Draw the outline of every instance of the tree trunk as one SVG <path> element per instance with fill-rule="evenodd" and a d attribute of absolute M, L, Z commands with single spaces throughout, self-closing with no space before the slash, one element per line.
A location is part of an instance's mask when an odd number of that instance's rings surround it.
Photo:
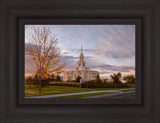
<path fill-rule="evenodd" d="M 41 93 L 41 77 L 39 80 L 39 93 Z"/>

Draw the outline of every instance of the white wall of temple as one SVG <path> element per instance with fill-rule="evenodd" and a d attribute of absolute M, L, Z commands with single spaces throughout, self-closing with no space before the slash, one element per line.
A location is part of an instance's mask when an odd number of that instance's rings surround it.
<path fill-rule="evenodd" d="M 96 79 L 96 78 L 99 73 L 100 72 L 95 71 L 91 71 L 87 70 L 88 71 L 82 70 L 80 71 L 65 71 L 63 77 L 64 79 L 62 80 L 67 81 L 71 81 L 76 80 L 76 77 L 79 76 L 81 77 L 83 81 L 88 81 Z"/>

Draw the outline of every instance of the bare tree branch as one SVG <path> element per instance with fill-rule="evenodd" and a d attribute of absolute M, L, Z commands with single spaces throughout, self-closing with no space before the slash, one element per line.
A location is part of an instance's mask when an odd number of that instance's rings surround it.
<path fill-rule="evenodd" d="M 60 51 L 56 46 L 58 41 L 56 38 L 56 35 L 49 29 L 51 28 L 43 27 L 33 27 L 31 31 L 27 33 L 28 38 L 29 42 L 27 46 L 25 48 L 25 70 L 37 74 L 39 78 L 43 79 L 48 78 L 49 74 L 58 73 L 58 74 L 62 72 L 66 64 L 64 63 L 60 63 L 61 58 Z M 29 66 L 29 68 L 26 67 Z"/>

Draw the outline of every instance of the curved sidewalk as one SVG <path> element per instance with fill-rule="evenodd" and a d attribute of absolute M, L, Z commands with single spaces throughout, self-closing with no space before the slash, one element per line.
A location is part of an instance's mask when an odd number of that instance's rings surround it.
<path fill-rule="evenodd" d="M 110 94 L 99 95 L 87 97 L 83 97 L 83 99 L 87 99 L 94 98 L 94 99 L 101 98 L 109 97 L 120 96 L 124 94 L 136 93 L 134 92 L 136 91 L 130 91 L 128 92 L 121 92 Z"/>

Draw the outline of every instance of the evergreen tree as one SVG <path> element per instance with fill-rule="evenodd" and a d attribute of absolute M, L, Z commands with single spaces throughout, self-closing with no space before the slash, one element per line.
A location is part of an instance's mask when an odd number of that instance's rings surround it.
<path fill-rule="evenodd" d="M 123 81 L 124 79 L 126 83 L 131 84 L 135 84 L 135 76 L 133 75 L 127 75 L 123 77 Z"/>
<path fill-rule="evenodd" d="M 99 73 L 96 77 L 96 80 L 94 81 L 98 82 L 102 82 L 100 78 Z"/>
<path fill-rule="evenodd" d="M 120 72 L 116 73 L 113 73 L 113 74 L 109 76 L 111 77 L 113 82 L 116 83 L 121 83 L 121 80 L 120 80 L 122 76 Z"/>
<path fill-rule="evenodd" d="M 81 77 L 78 75 L 76 78 L 76 82 L 80 82 Z"/>
<path fill-rule="evenodd" d="M 57 81 L 61 81 L 61 79 L 59 75 L 57 77 Z"/>

